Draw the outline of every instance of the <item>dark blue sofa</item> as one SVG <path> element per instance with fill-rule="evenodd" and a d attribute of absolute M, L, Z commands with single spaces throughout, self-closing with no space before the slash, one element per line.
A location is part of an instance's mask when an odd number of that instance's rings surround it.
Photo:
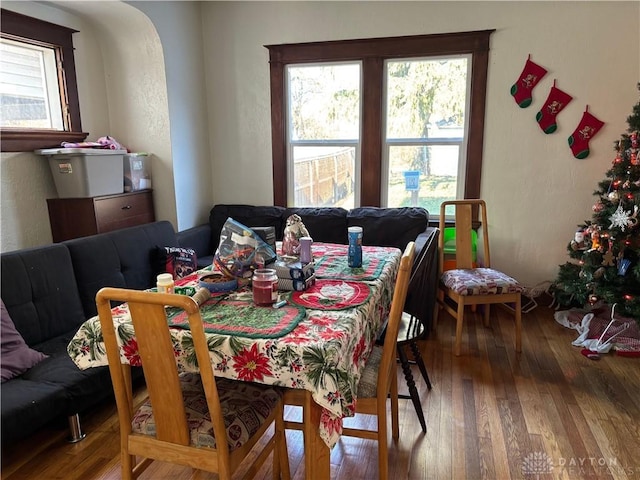
<path fill-rule="evenodd" d="M 68 417 L 73 440 L 81 437 L 79 415 L 113 394 L 108 367 L 79 370 L 67 354 L 67 345 L 81 324 L 96 313 L 95 294 L 102 286 L 109 286 L 144 289 L 155 285 L 156 266 L 155 255 L 157 246 L 178 246 L 178 239 L 171 223 L 163 221 L 44 246 L 3 253 L 0 262 L 2 287 L 1 297 L 17 330 L 31 348 L 44 353 L 49 356 L 24 373 L 1 384 L 1 428 L 3 449 L 18 440 L 30 435 L 48 423 Z"/>

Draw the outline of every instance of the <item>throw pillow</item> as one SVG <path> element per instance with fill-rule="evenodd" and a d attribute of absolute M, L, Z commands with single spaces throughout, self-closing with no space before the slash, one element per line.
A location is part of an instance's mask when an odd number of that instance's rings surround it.
<path fill-rule="evenodd" d="M 30 348 L 16 329 L 14 324 L 5 306 L 4 302 L 1 302 L 1 317 L 0 332 L 1 354 L 0 363 L 1 377 L 1 381 L 4 382 L 25 372 L 48 356 Z"/>
<path fill-rule="evenodd" d="M 160 273 L 172 273 L 174 280 L 183 278 L 193 273 L 197 270 L 197 257 L 195 251 L 192 249 L 180 247 L 157 247 L 158 268 Z"/>

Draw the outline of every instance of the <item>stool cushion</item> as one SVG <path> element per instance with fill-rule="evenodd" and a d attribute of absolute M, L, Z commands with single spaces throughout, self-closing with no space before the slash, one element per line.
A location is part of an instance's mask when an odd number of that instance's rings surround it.
<path fill-rule="evenodd" d="M 477 268 L 475 269 L 460 269 L 448 270 L 442 274 L 441 281 L 445 286 L 460 295 L 479 295 L 502 294 L 522 292 L 522 288 L 515 279 L 499 271 L 489 268 Z"/>
<path fill-rule="evenodd" d="M 245 444 L 258 430 L 273 410 L 282 394 L 274 388 L 259 385 L 254 383 L 221 379 L 215 379 L 220 399 L 221 409 L 223 413 L 229 447 L 231 451 Z M 190 442 L 192 446 L 216 448 L 216 440 L 213 434 L 213 428 L 201 380 L 198 374 L 185 373 L 180 376 L 187 419 L 190 430 Z M 154 436 L 156 430 L 151 403 L 148 399 L 136 412 L 132 421 L 132 432 Z"/>

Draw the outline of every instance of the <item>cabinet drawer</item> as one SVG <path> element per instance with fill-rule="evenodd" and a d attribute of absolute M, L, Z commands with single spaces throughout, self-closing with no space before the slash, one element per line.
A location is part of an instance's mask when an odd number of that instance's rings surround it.
<path fill-rule="evenodd" d="M 97 227 L 99 232 L 105 232 L 154 221 L 153 205 L 151 192 L 143 192 L 139 193 L 119 196 L 96 198 L 95 203 L 95 211 Z"/>

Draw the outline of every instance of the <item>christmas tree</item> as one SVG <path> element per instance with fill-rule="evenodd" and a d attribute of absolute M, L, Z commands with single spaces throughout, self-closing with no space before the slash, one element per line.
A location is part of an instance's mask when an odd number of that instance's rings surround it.
<path fill-rule="evenodd" d="M 578 227 L 575 237 L 568 245 L 570 260 L 561 266 L 552 290 L 556 302 L 562 307 L 593 307 L 602 303 L 610 305 L 617 304 L 616 312 L 633 318 L 640 323 L 640 151 L 640 100 L 633 108 L 633 112 L 627 119 L 628 129 L 615 144 L 615 157 L 605 179 L 598 184 L 598 188 L 594 193 L 598 198 L 593 207 L 593 218 Z"/>

